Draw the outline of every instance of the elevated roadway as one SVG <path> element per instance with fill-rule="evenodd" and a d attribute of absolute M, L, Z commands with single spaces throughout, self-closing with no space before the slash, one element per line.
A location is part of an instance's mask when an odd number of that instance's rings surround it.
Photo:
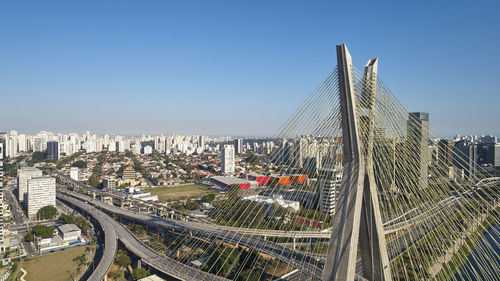
<path fill-rule="evenodd" d="M 139 258 L 144 263 L 168 275 L 183 281 L 199 280 L 218 281 L 228 281 L 228 279 L 214 275 L 184 264 L 168 257 L 157 253 L 151 248 L 137 238 L 136 236 L 105 213 L 81 200 L 61 193 L 57 194 L 58 199 L 83 210 L 95 218 L 99 220 L 100 224 L 106 225 L 105 233 L 112 233 L 115 235 L 106 235 L 105 252 L 101 261 L 89 280 L 94 280 L 99 281 L 103 279 L 114 259 L 116 252 L 117 238 L 124 244 L 126 248 Z M 114 251 L 106 251 L 106 249 L 114 247 Z M 112 246 L 108 248 L 108 244 Z"/>
<path fill-rule="evenodd" d="M 154 216 L 147 214 L 140 214 L 123 209 L 116 206 L 107 204 L 98 200 L 93 199 L 85 195 L 67 190 L 61 189 L 59 193 L 64 192 L 71 196 L 75 200 L 79 200 L 94 206 L 109 213 L 113 213 L 141 223 L 149 226 L 170 231 L 176 231 L 204 239 L 208 239 L 212 240 L 217 239 L 230 243 L 234 243 L 251 248 L 272 256 L 310 275 L 319 280 L 322 272 L 323 262 L 319 260 L 268 240 L 254 236 L 224 229 L 197 222 L 177 220 Z"/>
<path fill-rule="evenodd" d="M 90 276 L 87 280 L 93 281 L 97 281 L 106 280 L 106 275 L 110 268 L 113 263 L 117 250 L 117 235 L 113 226 L 109 222 L 108 216 L 102 212 L 95 208 L 81 201 L 77 200 L 63 200 L 69 197 L 58 193 L 57 197 L 61 199 L 86 213 L 91 216 L 98 221 L 100 225 L 104 232 L 105 241 L 103 254 L 99 263 Z"/>

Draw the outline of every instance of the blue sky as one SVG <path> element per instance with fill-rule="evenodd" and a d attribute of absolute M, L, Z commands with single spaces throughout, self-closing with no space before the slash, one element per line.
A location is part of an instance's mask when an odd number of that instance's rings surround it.
<path fill-rule="evenodd" d="M 436 135 L 449 136 L 456 134 L 500 134 L 500 71 L 500 1 L 384 1 L 376 2 L 329 1 L 3 1 L 0 5 L 0 130 L 16 129 L 21 132 L 30 133 L 45 130 L 69 132 L 89 130 L 99 133 L 141 134 L 180 133 L 219 135 L 272 135 L 293 111 L 336 64 L 335 45 L 344 43 L 348 45 L 355 65 L 360 69 L 370 57 L 379 57 L 379 75 L 403 104 L 411 111 L 428 111 L 431 125 Z"/>

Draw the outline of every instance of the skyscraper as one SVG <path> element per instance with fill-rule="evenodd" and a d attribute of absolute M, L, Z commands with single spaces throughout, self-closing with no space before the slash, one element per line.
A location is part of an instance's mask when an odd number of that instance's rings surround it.
<path fill-rule="evenodd" d="M 235 139 L 234 142 L 235 154 L 240 154 L 242 153 L 243 145 L 243 139 L 239 138 Z"/>
<path fill-rule="evenodd" d="M 39 177 L 33 177 L 27 181 L 27 197 L 26 208 L 29 219 L 35 219 L 38 211 L 42 208 L 50 205 L 56 207 L 56 182 L 55 178 L 48 176 L 41 176 Z"/>
<path fill-rule="evenodd" d="M 47 159 L 53 160 L 56 161 L 59 159 L 59 143 L 56 141 L 51 141 L 47 142 Z"/>
<path fill-rule="evenodd" d="M 335 212 L 336 203 L 341 184 L 342 174 L 342 169 L 320 168 L 316 171 L 318 172 L 319 186 L 319 211 L 326 213 L 330 215 Z"/>
<path fill-rule="evenodd" d="M 429 171 L 428 173 L 429 159 L 429 114 L 424 112 L 411 112 L 409 116 L 407 127 L 407 146 L 409 154 L 409 164 L 408 166 L 410 170 L 409 176 L 414 176 L 410 183 L 421 189 L 428 187 L 428 179 Z"/>
<path fill-rule="evenodd" d="M 235 153 L 234 146 L 229 144 L 225 144 L 222 151 L 221 152 L 221 172 L 224 174 L 229 174 L 234 173 L 235 169 Z"/>
<path fill-rule="evenodd" d="M 27 181 L 33 177 L 38 177 L 42 176 L 42 171 L 38 169 L 31 167 L 24 167 L 19 170 L 18 171 L 17 179 L 18 189 L 18 201 L 20 202 L 24 202 L 25 196 L 27 192 Z"/>

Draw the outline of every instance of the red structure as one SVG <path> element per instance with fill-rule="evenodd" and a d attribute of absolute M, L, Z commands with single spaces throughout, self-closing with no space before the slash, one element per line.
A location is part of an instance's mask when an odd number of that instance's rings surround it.
<path fill-rule="evenodd" d="M 302 174 L 292 174 L 294 175 L 275 176 L 271 176 L 271 181 L 276 184 L 284 185 L 297 184 L 303 184 L 303 183 L 307 178 L 308 180 L 308 175 Z"/>
<path fill-rule="evenodd" d="M 247 174 L 246 177 L 248 180 L 255 181 L 258 183 L 258 186 L 268 185 L 271 177 L 269 176 L 262 175 L 258 174 Z"/>
<path fill-rule="evenodd" d="M 322 225 L 323 222 L 305 217 L 300 216 L 296 216 L 295 219 L 295 224 L 306 226 L 315 229 L 321 229 Z"/>

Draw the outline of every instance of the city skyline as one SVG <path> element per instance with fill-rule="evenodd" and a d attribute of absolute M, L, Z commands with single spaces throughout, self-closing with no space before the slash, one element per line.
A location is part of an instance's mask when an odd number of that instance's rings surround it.
<path fill-rule="evenodd" d="M 465 135 L 500 135 L 500 129 L 497 124 L 500 86 L 496 83 L 495 68 L 500 61 L 500 54 L 496 48 L 499 38 L 477 30 L 496 30 L 499 24 L 495 19 L 500 5 L 494 2 L 474 4 L 465 1 L 454 5 L 454 13 L 441 13 L 450 7 L 435 3 L 427 5 L 406 4 L 353 7 L 349 4 L 327 4 L 320 2 L 313 5 L 285 2 L 223 5 L 200 3 L 195 7 L 157 2 L 121 7 L 112 2 L 104 4 L 95 2 L 50 4 L 35 3 L 29 7 L 13 3 L 3 3 L 1 22 L 4 28 L 0 57 L 4 66 L 0 72 L 0 91 L 7 106 L 0 113 L 4 124 L 3 131 L 16 130 L 32 134 L 43 128 L 48 131 L 81 132 L 88 130 L 101 134 L 108 132 L 127 135 L 172 133 L 189 134 L 249 136 L 273 136 L 279 127 L 293 111 L 335 65 L 334 45 L 345 41 L 355 53 L 362 54 L 353 61 L 359 70 L 370 57 L 380 58 L 379 74 L 410 110 L 430 113 L 430 127 L 434 136 L 450 137 L 457 133 Z M 331 12 L 340 9 L 355 9 L 359 17 L 367 20 L 358 23 L 346 14 Z M 364 22 L 370 22 L 369 30 Z"/>

